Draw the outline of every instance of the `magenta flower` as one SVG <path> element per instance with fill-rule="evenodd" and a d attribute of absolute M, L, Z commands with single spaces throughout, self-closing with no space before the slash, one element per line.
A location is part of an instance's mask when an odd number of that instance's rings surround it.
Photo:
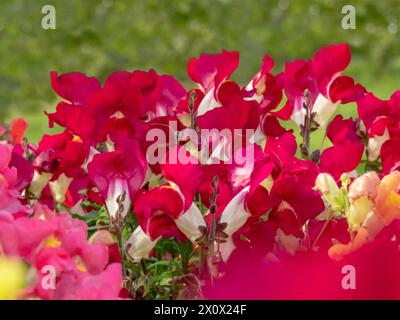
<path fill-rule="evenodd" d="M 131 202 L 135 197 L 137 192 L 140 188 L 145 178 L 147 168 L 145 159 L 140 150 L 136 141 L 130 140 L 126 140 L 123 146 L 117 147 L 116 151 L 96 154 L 88 166 L 89 176 L 102 194 L 107 210 L 111 218 L 116 219 L 125 217 L 129 210 Z"/>

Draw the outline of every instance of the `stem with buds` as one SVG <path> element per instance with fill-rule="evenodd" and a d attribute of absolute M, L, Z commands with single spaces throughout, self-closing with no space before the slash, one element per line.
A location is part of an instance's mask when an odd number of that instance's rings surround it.
<path fill-rule="evenodd" d="M 304 92 L 305 101 L 304 101 L 302 106 L 305 110 L 304 123 L 301 128 L 301 133 L 303 140 L 302 144 L 300 146 L 302 156 L 306 159 L 310 159 L 310 145 L 311 123 L 311 105 L 310 92 L 307 88 Z"/>

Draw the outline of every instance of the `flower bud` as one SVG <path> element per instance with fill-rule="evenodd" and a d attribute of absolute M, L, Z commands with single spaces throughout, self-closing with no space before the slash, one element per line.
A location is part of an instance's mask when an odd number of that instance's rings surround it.
<path fill-rule="evenodd" d="M 344 196 L 331 175 L 326 173 L 320 173 L 317 177 L 315 184 L 315 188 L 321 192 L 323 196 L 326 201 L 331 207 L 335 212 L 343 210 L 344 205 L 343 196 Z"/>

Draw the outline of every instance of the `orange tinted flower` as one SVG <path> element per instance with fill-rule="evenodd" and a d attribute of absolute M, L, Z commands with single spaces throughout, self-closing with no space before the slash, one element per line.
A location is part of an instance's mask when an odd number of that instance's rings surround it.
<path fill-rule="evenodd" d="M 368 242 L 368 230 L 365 228 L 360 228 L 357 233 L 355 237 L 352 241 L 347 244 L 336 244 L 331 247 L 328 251 L 328 254 L 331 259 L 337 261 L 341 260 L 347 255 L 361 248 L 364 244 Z"/>
<path fill-rule="evenodd" d="M 377 188 L 377 195 L 375 201 L 375 212 L 378 217 L 384 220 L 387 225 L 395 219 L 400 217 L 400 196 L 398 192 L 400 188 L 400 172 L 394 171 L 382 179 L 380 184 Z"/>
<path fill-rule="evenodd" d="M 17 144 L 21 144 L 26 131 L 28 127 L 28 125 L 24 118 L 16 118 L 11 122 L 10 133 L 12 138 L 12 142 L 14 145 Z"/>

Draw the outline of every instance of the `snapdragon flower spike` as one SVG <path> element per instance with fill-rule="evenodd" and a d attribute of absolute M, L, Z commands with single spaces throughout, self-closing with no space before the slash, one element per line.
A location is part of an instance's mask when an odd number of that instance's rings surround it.
<path fill-rule="evenodd" d="M 146 192 L 142 192 L 135 203 L 135 212 L 142 228 L 145 233 L 149 234 L 151 239 L 154 240 L 161 236 L 168 238 L 174 236 L 183 241 L 182 232 L 188 238 L 193 241 L 200 237 L 201 233 L 198 227 L 206 227 L 205 223 L 199 210 L 193 201 L 201 180 L 203 169 L 200 165 L 198 160 L 187 152 L 184 146 L 179 146 L 172 149 L 178 155 L 177 164 L 172 157 L 167 156 L 164 164 L 161 165 L 161 171 L 164 177 L 168 181 L 165 185 L 151 189 Z M 182 163 L 182 154 L 186 155 L 185 163 Z"/>
<path fill-rule="evenodd" d="M 110 75 L 102 88 L 97 80 L 79 73 L 63 74 L 59 76 L 55 73 L 51 74 L 53 88 L 58 94 L 70 102 L 60 102 L 57 106 L 57 111 L 52 114 L 48 114 L 50 126 L 56 123 L 64 127 L 74 134 L 79 136 L 86 145 L 93 145 L 97 142 L 103 142 L 102 138 L 113 134 L 113 128 L 116 121 L 119 125 L 123 124 L 125 129 L 117 128 L 121 131 L 125 131 L 131 138 L 138 137 L 135 129 L 140 120 L 150 120 L 164 116 L 173 116 L 177 111 L 180 101 L 186 97 L 186 91 L 174 77 L 167 75 L 158 75 L 153 69 L 148 72 L 143 71 L 123 72 L 115 72 Z M 81 122 L 85 122 L 85 126 L 81 126 Z"/>
<path fill-rule="evenodd" d="M 283 202 L 299 216 L 298 221 L 302 224 L 310 216 L 316 215 L 316 213 L 306 213 L 302 209 L 300 202 L 304 199 L 300 199 L 298 204 L 295 198 L 298 192 L 285 192 L 283 187 L 286 183 L 303 188 L 302 184 L 287 181 L 288 174 L 284 177 L 277 178 L 277 173 L 279 173 L 279 166 L 288 163 L 292 165 L 289 159 L 293 158 L 296 151 L 295 137 L 290 133 L 278 139 L 272 138 L 267 141 L 266 150 L 264 155 L 260 154 L 260 150 L 256 148 L 254 163 L 247 164 L 246 170 L 233 166 L 231 179 L 234 178 L 233 183 L 242 187 L 227 204 L 222 210 L 220 214 L 219 223 L 224 226 L 223 232 L 228 236 L 231 236 L 246 224 L 250 224 L 257 223 L 259 218 L 272 209 L 277 209 Z M 237 176 L 240 171 L 243 176 Z M 318 213 L 323 211 L 317 208 Z M 319 198 L 318 193 L 314 197 Z"/>
<path fill-rule="evenodd" d="M 102 194 L 108 213 L 112 219 L 120 219 L 125 217 L 129 211 L 131 202 L 135 197 L 137 192 L 140 188 L 145 178 L 147 168 L 145 159 L 139 148 L 138 143 L 133 140 L 126 140 L 124 144 L 119 146 L 115 151 L 96 154 L 88 165 L 88 172 L 91 179 Z"/>
<path fill-rule="evenodd" d="M 346 44 L 336 44 L 327 46 L 319 49 L 312 60 L 298 60 L 286 63 L 284 74 L 284 87 L 288 100 L 285 106 L 281 111 L 281 115 L 289 116 L 298 126 L 304 125 L 305 111 L 303 107 L 306 98 L 305 93 L 306 89 L 310 94 L 312 120 L 321 128 L 325 126 L 330 118 L 334 113 L 338 104 L 344 104 L 361 99 L 365 93 L 365 89 L 361 85 L 357 84 L 349 77 L 341 75 L 350 63 L 351 57 L 349 46 Z"/>
<path fill-rule="evenodd" d="M 249 201 L 257 192 L 257 188 L 269 188 L 269 181 L 272 172 L 275 166 L 270 157 L 263 157 L 259 148 L 255 159 L 244 166 L 240 166 L 234 165 L 229 168 L 232 181 L 235 185 L 235 189 L 232 197 L 229 202 L 225 203 L 222 207 L 219 207 L 216 213 L 218 218 L 218 224 L 217 229 L 224 238 L 224 242 L 228 237 L 228 243 L 230 237 L 246 223 L 252 215 L 252 212 L 248 209 Z M 228 256 L 228 254 L 223 252 L 224 256 Z M 224 252 L 225 248 L 221 248 Z"/>
<path fill-rule="evenodd" d="M 239 85 L 229 79 L 229 77 L 237 67 L 238 63 L 238 56 L 237 52 L 231 52 L 223 51 L 222 53 L 211 55 L 202 55 L 197 59 L 192 58 L 188 64 L 188 74 L 195 82 L 199 83 L 204 94 L 195 112 L 195 124 L 201 129 L 207 129 L 230 130 L 234 135 L 234 129 L 241 130 L 245 145 L 249 142 L 245 140 L 245 129 L 260 131 L 260 104 L 252 89 L 247 90 L 241 89 Z M 260 75 L 255 76 L 253 83 L 262 86 L 265 81 L 264 74 L 270 70 L 267 64 L 264 69 L 260 71 Z M 225 141 L 221 141 L 215 151 L 220 150 L 225 150 L 229 148 L 229 142 Z M 212 157 L 225 161 L 228 155 L 214 154 Z M 252 141 L 257 140 L 259 135 L 256 134 L 247 139 Z M 258 94 L 263 94 L 266 89 L 262 89 Z M 195 104 L 197 107 L 198 94 L 195 100 Z M 226 114 L 231 114 L 227 118 Z M 211 163 L 215 160 L 210 159 Z"/>
<path fill-rule="evenodd" d="M 133 262 L 140 262 L 141 259 L 148 257 L 150 252 L 154 247 L 160 238 L 175 238 L 179 241 L 185 241 L 189 239 L 194 242 L 203 236 L 203 232 L 207 227 L 200 211 L 194 202 L 189 205 L 188 209 L 184 209 L 185 203 L 184 198 L 177 186 L 166 185 L 154 188 L 147 191 L 142 191 L 136 199 L 134 210 L 140 225 L 134 231 L 127 241 L 126 248 L 128 255 Z"/>
<path fill-rule="evenodd" d="M 312 190 L 313 180 L 317 172 L 316 166 L 310 161 L 291 160 L 295 163 L 288 162 L 281 169 L 270 155 L 256 162 L 251 177 L 249 185 L 237 194 L 222 212 L 219 222 L 226 236 L 233 236 L 233 244 L 229 237 L 226 242 L 220 247 L 225 260 L 229 258 L 235 252 L 235 248 L 251 247 L 257 255 L 266 255 L 275 243 L 292 255 L 297 249 L 303 236 L 302 226 L 306 221 L 319 215 L 324 209 L 324 205 L 318 193 Z M 266 238 L 259 233 L 269 232 L 270 236 Z M 304 207 L 304 203 L 308 203 L 308 207 Z"/>
<path fill-rule="evenodd" d="M 188 154 L 184 146 L 179 146 L 170 150 L 178 155 L 177 164 L 167 153 L 160 170 L 167 181 L 164 185 L 153 188 L 147 191 L 142 190 L 136 199 L 134 206 L 134 211 L 138 220 L 139 225 L 131 235 L 127 242 L 127 251 L 131 259 L 136 262 L 147 256 L 160 238 L 169 238 L 174 237 L 180 241 L 185 241 L 189 239 L 194 242 L 202 237 L 204 232 L 207 228 L 206 223 L 199 209 L 193 201 L 202 177 L 203 171 L 197 159 Z M 187 162 L 182 163 L 182 154 L 184 154 Z"/>
<path fill-rule="evenodd" d="M 201 129 L 210 129 L 215 128 L 219 130 L 228 129 L 232 131 L 235 129 L 251 129 L 255 130 L 259 125 L 260 112 L 259 105 L 255 100 L 246 100 L 238 85 L 231 82 L 230 85 L 224 83 L 222 91 L 225 95 L 219 97 L 222 98 L 220 107 L 213 109 L 202 115 L 197 115 L 196 122 Z M 229 90 L 229 92 L 225 92 L 224 89 Z"/>
<path fill-rule="evenodd" d="M 245 197 L 244 209 L 249 213 L 248 218 L 242 226 L 233 235 L 235 246 L 241 246 L 245 245 L 238 238 L 240 234 L 249 240 L 249 244 L 254 248 L 260 240 L 255 235 L 268 229 L 272 236 L 268 241 L 272 247 L 275 242 L 275 234 L 280 245 L 293 254 L 299 244 L 302 233 L 301 228 L 306 221 L 319 215 L 324 209 L 324 204 L 318 193 L 313 190 L 315 178 L 318 172 L 317 166 L 310 161 L 299 160 L 294 157 L 296 150 L 295 138 L 290 132 L 280 138 L 268 138 L 265 150 L 266 156 L 255 163 L 250 182 L 250 188 Z M 265 243 L 258 249 L 265 254 L 269 246 Z M 304 203 L 309 204 L 304 207 Z"/>
<path fill-rule="evenodd" d="M 137 82 L 138 78 L 141 78 L 142 73 L 138 71 L 137 73 L 123 72 L 113 72 L 106 80 L 103 88 L 91 95 L 88 104 L 88 115 L 94 118 L 96 123 L 96 133 L 104 129 L 102 129 L 112 117 L 123 118 L 125 117 L 132 125 L 138 122 L 145 110 L 144 100 Z"/>

